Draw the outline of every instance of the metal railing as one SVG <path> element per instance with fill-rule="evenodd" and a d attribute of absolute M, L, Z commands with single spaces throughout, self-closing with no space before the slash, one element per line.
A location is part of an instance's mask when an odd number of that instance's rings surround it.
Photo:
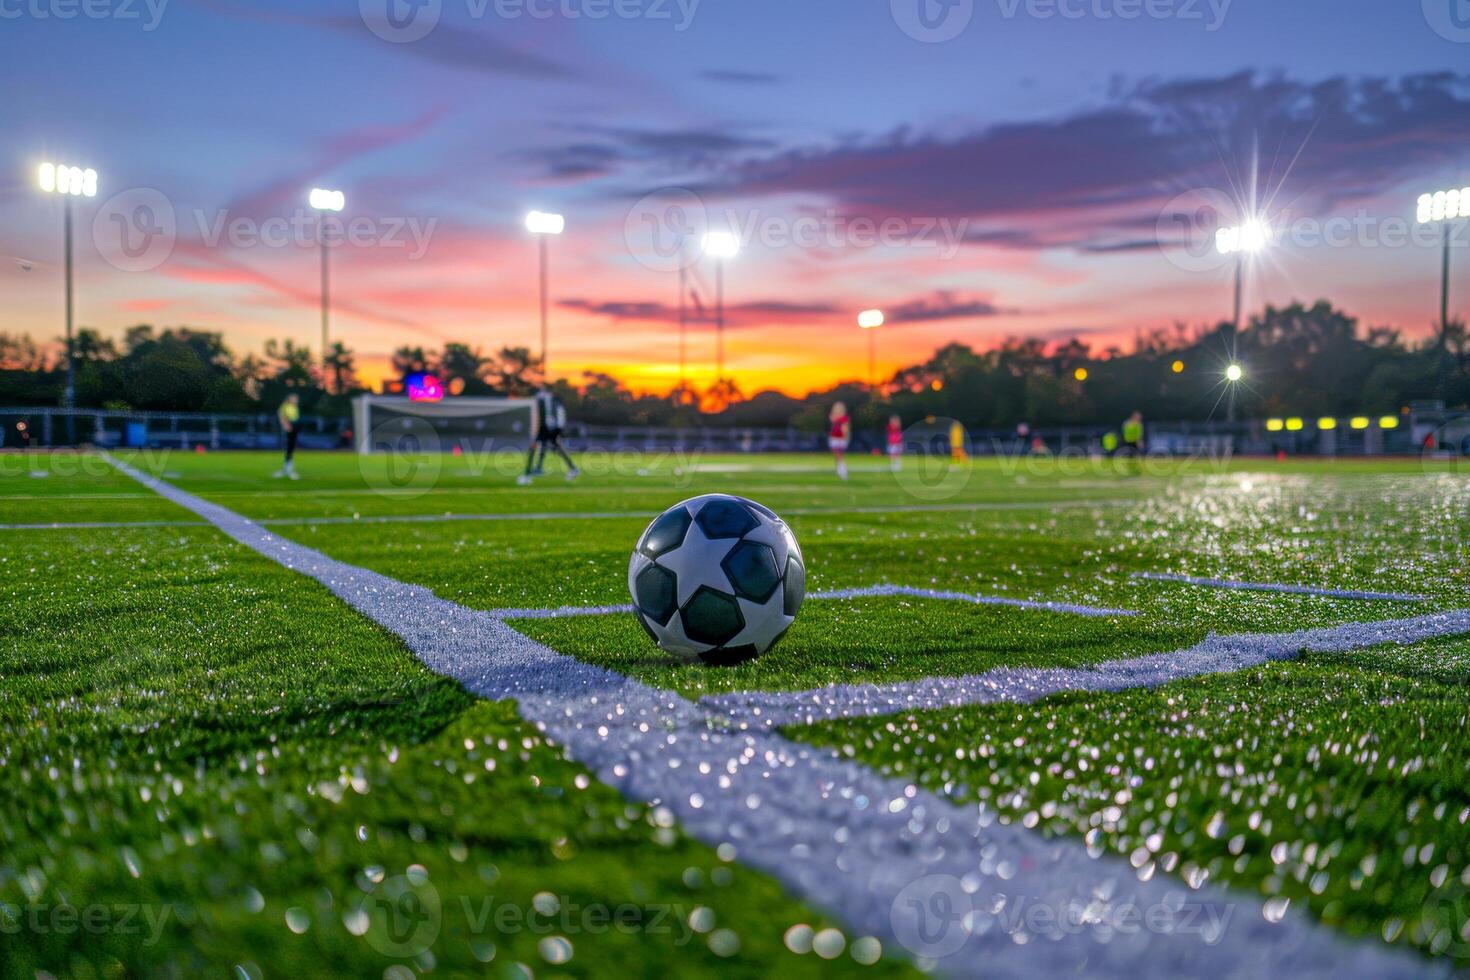
<path fill-rule="evenodd" d="M 1318 419 L 1170 422 L 1150 422 L 1146 428 L 1147 451 L 1172 455 L 1265 455 L 1364 456 L 1424 453 L 1470 455 L 1470 413 L 1416 407 L 1415 411 L 1388 419 L 1341 419 L 1327 428 Z M 0 408 L 0 448 L 15 449 L 92 445 L 106 448 L 277 449 L 283 441 L 275 415 L 123 411 L 41 408 Z M 819 452 L 827 449 L 826 434 L 793 428 L 606 426 L 572 423 L 565 441 L 574 452 L 591 449 L 723 453 Z M 1015 429 L 966 431 L 965 450 L 975 457 L 1043 452 L 1050 454 L 1106 454 L 1120 425 L 1040 427 L 1023 433 Z M 319 450 L 352 448 L 349 419 L 304 415 L 300 422 L 300 447 Z M 952 423 L 938 419 L 915 423 L 904 431 L 907 452 L 949 453 Z M 861 454 L 884 450 L 884 432 L 855 430 L 850 451 Z"/>

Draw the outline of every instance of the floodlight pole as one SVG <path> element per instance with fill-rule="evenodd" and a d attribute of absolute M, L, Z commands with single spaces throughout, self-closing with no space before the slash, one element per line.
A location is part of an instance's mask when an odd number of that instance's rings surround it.
<path fill-rule="evenodd" d="M 876 390 L 876 330 L 868 329 L 868 385 L 870 394 Z"/>
<path fill-rule="evenodd" d="M 716 284 L 716 311 L 717 369 L 716 385 L 723 383 L 725 354 L 724 339 L 725 320 L 724 297 L 724 257 L 717 257 L 715 266 Z"/>
<path fill-rule="evenodd" d="M 1234 309 L 1233 320 L 1234 332 L 1238 335 L 1240 331 L 1243 312 L 1243 293 L 1245 253 L 1241 252 L 1237 258 L 1234 281 Z"/>
<path fill-rule="evenodd" d="M 1440 312 L 1440 319 L 1442 331 L 1447 331 L 1448 318 L 1451 260 L 1451 245 L 1452 241 L 1451 224 L 1446 222 L 1444 227 L 1443 242 L 1442 277 Z"/>
<path fill-rule="evenodd" d="M 1449 298 L 1451 263 L 1452 222 L 1445 221 L 1443 228 L 1442 276 L 1440 304 L 1440 330 L 1436 360 L 1437 366 L 1437 395 L 1440 400 L 1444 400 L 1446 378 L 1445 362 L 1448 334 Z"/>
<path fill-rule="evenodd" d="M 65 281 L 65 328 L 66 382 L 63 397 L 63 406 L 68 409 L 73 408 L 75 403 L 74 370 L 74 259 L 72 203 L 70 195 L 64 195 L 63 202 L 64 259 Z M 69 441 L 73 436 L 74 423 L 71 416 L 68 416 Z"/>
<path fill-rule="evenodd" d="M 539 276 L 541 355 L 543 379 L 549 385 L 549 362 L 548 358 L 549 316 L 548 262 L 549 256 L 548 235 L 538 235 L 539 243 Z"/>
<path fill-rule="evenodd" d="M 326 212 L 319 212 L 320 279 L 321 319 L 321 354 L 323 370 L 323 389 L 329 389 L 329 372 L 328 368 L 329 350 L 329 290 L 330 284 L 329 261 L 329 252 L 327 240 Z"/>
<path fill-rule="evenodd" d="M 678 341 L 679 355 L 679 398 L 683 398 L 686 384 L 687 328 L 686 296 L 687 284 L 687 272 L 684 260 L 684 249 L 682 239 L 680 243 L 678 274 L 678 317 L 679 337 Z"/>

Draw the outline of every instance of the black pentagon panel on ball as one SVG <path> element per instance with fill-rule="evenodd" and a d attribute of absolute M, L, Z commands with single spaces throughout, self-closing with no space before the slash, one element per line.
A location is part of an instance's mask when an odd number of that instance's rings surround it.
<path fill-rule="evenodd" d="M 735 498 L 709 500 L 700 510 L 695 519 L 705 536 L 712 539 L 737 538 L 758 527 L 758 521 L 746 507 Z"/>
<path fill-rule="evenodd" d="M 799 610 L 805 595 L 805 570 L 803 564 L 797 557 L 793 556 L 788 559 L 784 580 L 784 614 L 788 616 L 795 616 Z"/>
<path fill-rule="evenodd" d="M 646 531 L 639 545 L 639 551 L 650 557 L 657 557 L 679 547 L 683 542 L 692 520 L 687 509 L 681 505 L 669 510 L 652 523 Z"/>
<path fill-rule="evenodd" d="M 635 576 L 634 598 L 639 611 L 662 626 L 668 623 L 677 606 L 676 595 L 676 579 L 673 572 L 656 564 L 650 564 Z"/>
<path fill-rule="evenodd" d="M 744 620 L 735 597 L 701 586 L 684 606 L 681 612 L 685 635 L 696 642 L 716 646 L 722 645 L 736 636 L 744 626 Z"/>
<path fill-rule="evenodd" d="M 721 563 L 721 567 L 738 595 L 747 599 L 763 603 L 770 598 L 780 583 L 780 576 L 774 553 L 768 545 L 753 541 L 743 541 L 735 546 Z"/>
<path fill-rule="evenodd" d="M 755 501 L 746 498 L 742 498 L 744 504 L 759 516 L 770 520 L 779 523 L 780 519 L 776 513 L 763 505 Z"/>

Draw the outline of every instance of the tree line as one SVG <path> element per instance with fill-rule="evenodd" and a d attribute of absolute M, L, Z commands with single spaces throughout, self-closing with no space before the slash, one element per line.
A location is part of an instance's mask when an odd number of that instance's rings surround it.
<path fill-rule="evenodd" d="M 860 427 L 876 427 L 892 413 L 907 421 L 928 416 L 955 418 L 974 429 L 1093 424 L 1119 420 L 1136 409 L 1153 419 L 1194 420 L 1222 417 L 1233 391 L 1239 416 L 1391 414 L 1417 400 L 1439 399 L 1454 407 L 1470 404 L 1470 337 L 1463 322 L 1453 321 L 1430 337 L 1413 342 L 1391 327 L 1361 327 L 1357 320 L 1325 301 L 1267 308 L 1237 334 L 1231 324 L 1141 332 L 1128 352 L 1116 347 L 1094 349 L 1080 338 L 1057 344 L 1016 337 L 984 351 L 956 341 L 883 381 L 875 392 L 853 380 L 797 398 L 769 389 L 748 394 L 728 379 L 701 391 L 689 386 L 659 395 L 631 391 L 612 375 L 594 372 L 552 383 L 574 418 L 591 424 L 677 426 L 791 426 L 819 431 L 834 400 L 846 401 Z M 290 340 L 268 343 L 261 354 L 234 355 L 217 331 L 137 325 L 116 342 L 91 329 L 78 330 L 74 342 L 76 403 L 79 407 L 132 410 L 240 413 L 273 412 L 289 390 L 299 393 L 305 413 L 346 417 L 353 397 L 364 392 L 357 379 L 353 352 L 339 342 L 332 345 L 324 362 Z M 451 342 L 437 350 L 405 345 L 392 354 L 393 374 L 435 373 L 454 395 L 526 397 L 542 383 L 541 365 L 527 348 L 510 346 L 488 353 L 467 343 Z M 65 359 L 27 337 L 0 333 L 0 405 L 34 407 L 60 404 L 65 382 Z M 1245 376 L 1233 387 L 1223 375 L 1229 363 L 1241 364 Z"/>

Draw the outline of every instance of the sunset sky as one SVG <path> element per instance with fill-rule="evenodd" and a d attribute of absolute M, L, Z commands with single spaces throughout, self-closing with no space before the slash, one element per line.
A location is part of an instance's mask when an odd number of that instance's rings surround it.
<path fill-rule="evenodd" d="M 1013 335 L 1128 345 L 1136 330 L 1228 318 L 1232 266 L 1211 253 L 1215 212 L 1264 212 L 1280 237 L 1251 275 L 1250 306 L 1326 297 L 1367 322 L 1425 334 L 1438 314 L 1439 243 L 1413 226 L 1418 193 L 1470 184 L 1470 32 L 1447 18 L 1449 0 L 1060 0 L 780 0 L 260 0 L 89 0 L 0 0 L 0 330 L 54 338 L 62 333 L 61 202 L 36 189 L 36 166 L 45 159 L 97 168 L 99 196 L 76 202 L 77 322 L 116 334 L 135 322 L 221 330 L 236 352 L 258 351 L 270 337 L 319 347 L 317 228 L 305 196 L 313 185 L 344 190 L 352 243 L 332 250 L 334 333 L 357 352 L 364 378 L 380 379 L 397 345 L 537 345 L 536 244 L 520 225 L 530 208 L 564 212 L 568 232 L 551 242 L 553 372 L 609 371 L 636 388 L 667 389 L 676 378 L 677 232 L 730 229 L 743 236 L 744 252 L 726 267 L 728 371 L 747 392 L 774 386 L 794 393 L 866 374 L 866 346 L 854 316 L 870 306 L 890 314 L 878 341 L 880 370 L 915 362 L 951 339 L 985 347 Z M 713 326 L 699 321 L 689 332 L 691 379 L 706 384 L 713 377 Z M 714 269 L 690 243 L 690 283 L 712 306 Z M 1457 310 L 1470 310 L 1470 255 L 1459 260 Z"/>

